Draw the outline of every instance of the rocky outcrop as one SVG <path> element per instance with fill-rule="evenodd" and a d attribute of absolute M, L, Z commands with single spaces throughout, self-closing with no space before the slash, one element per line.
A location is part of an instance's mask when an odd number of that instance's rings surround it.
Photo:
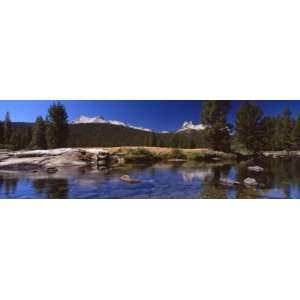
<path fill-rule="evenodd" d="M 59 168 L 68 167 L 79 167 L 101 165 L 106 167 L 110 166 L 118 161 L 117 157 L 115 155 L 111 155 L 107 152 L 101 149 L 96 152 L 73 148 L 61 148 L 63 149 L 40 150 L 26 151 L 10 152 L 0 153 L 0 170 L 9 170 L 24 171 L 43 170 L 48 173 L 52 173 Z"/>

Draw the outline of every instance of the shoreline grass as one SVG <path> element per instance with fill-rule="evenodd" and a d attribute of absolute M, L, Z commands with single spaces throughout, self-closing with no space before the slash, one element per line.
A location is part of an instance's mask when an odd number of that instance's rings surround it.
<path fill-rule="evenodd" d="M 221 161 L 234 160 L 238 157 L 232 153 L 227 153 L 219 151 L 215 151 L 211 149 L 202 148 L 198 149 L 190 149 L 172 148 L 150 147 L 112 147 L 110 148 L 103 148 L 113 154 L 118 155 L 124 159 L 125 163 L 142 163 L 164 161 L 171 161 L 182 160 L 200 162 L 214 162 Z"/>

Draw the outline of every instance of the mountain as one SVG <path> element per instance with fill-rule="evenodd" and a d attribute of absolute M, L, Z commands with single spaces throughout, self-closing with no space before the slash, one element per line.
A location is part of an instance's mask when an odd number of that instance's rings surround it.
<path fill-rule="evenodd" d="M 135 129 L 140 130 L 151 132 L 152 131 L 151 129 L 135 126 L 119 121 L 113 120 L 105 120 L 103 117 L 99 116 L 94 117 L 80 116 L 79 118 L 73 121 L 73 124 L 109 124 L 113 125 L 122 126 Z"/>
<path fill-rule="evenodd" d="M 193 124 L 192 121 L 186 121 L 188 122 L 184 122 L 181 128 L 177 130 L 177 132 L 188 131 L 192 130 L 199 131 L 203 130 L 207 127 L 205 125 L 201 124 Z"/>

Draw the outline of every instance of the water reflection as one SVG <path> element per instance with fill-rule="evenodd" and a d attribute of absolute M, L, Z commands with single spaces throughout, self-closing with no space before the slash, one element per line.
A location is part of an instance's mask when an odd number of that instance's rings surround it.
<path fill-rule="evenodd" d="M 95 169 L 64 169 L 58 174 L 41 177 L 35 173 L 19 175 L 10 173 L 0 173 L 0 198 L 129 198 L 256 198 L 300 198 L 300 159 L 287 160 L 279 159 L 266 159 L 262 161 L 243 162 L 234 164 L 209 163 L 183 163 L 129 166 L 113 170 L 107 173 L 100 172 Z M 225 186 L 221 184 L 222 180 L 227 179 L 236 180 L 242 183 L 246 177 L 254 177 L 259 184 L 259 188 L 246 188 L 243 184 L 235 186 Z M 133 178 L 141 180 L 140 184 L 132 185 L 123 182 L 118 178 L 126 173 Z M 256 173 L 248 170 L 248 165 L 258 165 L 264 168 L 264 172 Z"/>
<path fill-rule="evenodd" d="M 14 194 L 17 188 L 18 180 L 18 178 L 13 176 L 8 176 L 0 175 L 0 187 L 1 193 L 5 194 L 7 198 L 8 197 L 9 197 L 13 194 Z"/>
<path fill-rule="evenodd" d="M 38 194 L 43 198 L 60 198 L 64 199 L 69 197 L 69 187 L 68 180 L 66 179 L 48 179 L 42 178 L 44 179 L 33 179 L 32 181 L 32 185 Z"/>

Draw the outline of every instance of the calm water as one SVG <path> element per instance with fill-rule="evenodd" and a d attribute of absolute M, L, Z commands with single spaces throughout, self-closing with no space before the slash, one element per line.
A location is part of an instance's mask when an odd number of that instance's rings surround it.
<path fill-rule="evenodd" d="M 263 173 L 255 173 L 247 170 L 247 163 L 231 164 L 204 164 L 200 163 L 168 164 L 158 164 L 150 166 L 137 166 L 124 169 L 114 170 L 109 174 L 103 174 L 96 170 L 76 169 L 65 169 L 53 175 L 42 176 L 35 173 L 23 173 L 0 172 L 0 198 L 300 198 L 300 159 L 287 160 L 277 159 L 250 163 L 258 164 L 266 169 Z M 241 187 L 225 187 L 219 184 L 219 178 L 227 178 L 241 181 L 247 177 L 253 177 L 261 184 L 261 188 L 253 189 Z M 131 185 L 120 181 L 119 177 L 127 173 L 133 178 L 141 179 L 141 183 Z"/>

